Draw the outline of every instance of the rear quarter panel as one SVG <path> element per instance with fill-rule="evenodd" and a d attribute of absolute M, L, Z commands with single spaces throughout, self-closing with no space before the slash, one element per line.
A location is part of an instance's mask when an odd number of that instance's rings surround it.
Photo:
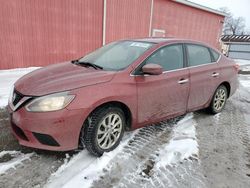
<path fill-rule="evenodd" d="M 221 77 L 220 75 L 221 83 L 226 82 L 228 82 L 229 83 L 231 88 L 230 89 L 230 95 L 228 96 L 232 96 L 238 87 L 238 72 L 234 66 L 235 64 L 234 60 L 233 60 L 222 55 L 220 60 L 219 61 L 219 65 L 221 72 Z"/>

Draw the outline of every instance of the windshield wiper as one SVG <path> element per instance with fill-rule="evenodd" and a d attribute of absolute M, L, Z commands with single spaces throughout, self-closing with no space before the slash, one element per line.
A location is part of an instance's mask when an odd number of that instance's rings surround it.
<path fill-rule="evenodd" d="M 104 68 L 100 66 L 93 63 L 76 60 L 73 60 L 72 63 L 75 64 L 86 66 L 90 66 L 96 69 L 102 69 Z"/>

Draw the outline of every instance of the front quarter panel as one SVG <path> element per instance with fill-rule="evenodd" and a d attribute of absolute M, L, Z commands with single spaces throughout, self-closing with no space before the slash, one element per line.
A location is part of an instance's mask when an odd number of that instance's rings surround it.
<path fill-rule="evenodd" d="M 89 86 L 77 89 L 71 91 L 72 94 L 76 95 L 75 100 L 73 100 L 71 104 L 66 108 L 70 110 L 73 109 L 82 109 L 86 115 L 85 120 L 91 112 L 99 106 L 105 103 L 112 102 L 120 102 L 126 105 L 130 110 L 132 117 L 132 123 L 131 128 L 135 128 L 137 113 L 136 108 L 137 110 L 137 102 L 136 85 L 133 78 L 129 76 L 128 72 L 118 72 L 115 76 L 110 82 Z"/>

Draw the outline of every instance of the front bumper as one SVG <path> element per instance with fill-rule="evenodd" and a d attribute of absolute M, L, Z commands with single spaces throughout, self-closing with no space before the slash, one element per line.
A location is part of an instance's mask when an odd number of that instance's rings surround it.
<path fill-rule="evenodd" d="M 84 109 L 75 110 L 71 110 L 65 109 L 59 111 L 38 113 L 30 112 L 26 111 L 24 107 L 16 111 L 12 111 L 9 106 L 10 119 L 13 133 L 18 140 L 20 144 L 26 146 L 40 149 L 62 151 L 66 151 L 75 149 L 78 147 L 79 135 L 85 118 Z"/>

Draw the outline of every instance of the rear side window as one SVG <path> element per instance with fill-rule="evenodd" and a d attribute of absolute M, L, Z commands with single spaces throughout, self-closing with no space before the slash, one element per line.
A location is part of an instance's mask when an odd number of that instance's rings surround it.
<path fill-rule="evenodd" d="M 214 58 L 214 61 L 217 61 L 219 58 L 220 56 L 221 55 L 212 49 L 210 49 L 212 54 Z"/>
<path fill-rule="evenodd" d="M 162 66 L 164 71 L 168 71 L 178 69 L 183 68 L 183 51 L 182 44 L 178 44 L 176 45 L 172 45 L 164 47 L 160 49 L 152 55 L 146 60 L 146 64 L 152 63 L 154 64 L 158 64 Z"/>
<path fill-rule="evenodd" d="M 206 64 L 213 62 L 211 60 L 211 56 L 208 48 L 200 45 L 187 44 L 187 48 L 188 58 L 189 66 L 194 66 Z"/>

